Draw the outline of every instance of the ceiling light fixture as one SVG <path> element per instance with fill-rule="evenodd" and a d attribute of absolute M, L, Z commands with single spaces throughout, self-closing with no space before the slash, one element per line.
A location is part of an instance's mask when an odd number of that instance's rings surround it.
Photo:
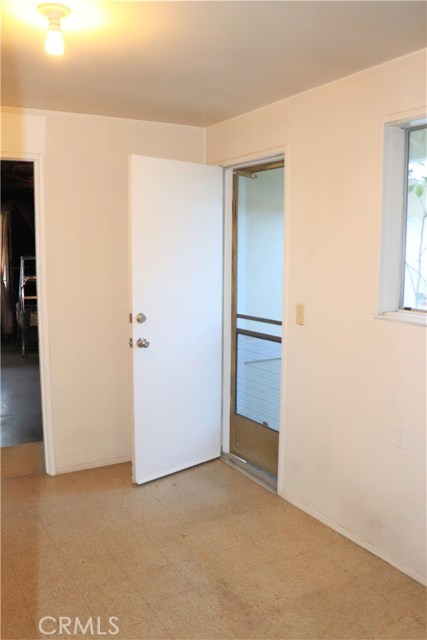
<path fill-rule="evenodd" d="M 64 42 L 61 27 L 61 19 L 67 16 L 71 13 L 70 9 L 64 5 L 55 3 L 43 3 L 37 6 L 38 11 L 48 19 L 48 25 L 46 33 L 45 50 L 48 55 L 59 56 L 64 54 Z"/>

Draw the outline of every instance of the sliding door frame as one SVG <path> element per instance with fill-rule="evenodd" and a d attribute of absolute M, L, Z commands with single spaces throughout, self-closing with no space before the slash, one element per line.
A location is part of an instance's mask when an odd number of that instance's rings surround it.
<path fill-rule="evenodd" d="M 278 465 L 277 474 L 277 493 L 281 494 L 284 490 L 285 484 L 285 417 L 286 395 L 286 371 L 287 365 L 286 358 L 288 329 L 287 318 L 289 286 L 289 191 L 286 187 L 290 168 L 290 150 L 289 145 L 284 145 L 265 152 L 258 152 L 238 157 L 229 158 L 219 163 L 226 169 L 224 177 L 224 289 L 223 312 L 224 333 L 223 372 L 223 429 L 222 452 L 226 455 L 230 455 L 230 419 L 232 404 L 232 364 L 233 332 L 232 321 L 234 308 L 232 310 L 233 292 L 232 276 L 233 266 L 233 192 L 234 171 L 253 170 L 258 167 L 276 163 L 284 163 L 284 235 L 283 239 L 284 251 L 282 304 L 282 314 L 283 324 L 282 337 L 281 394 Z"/>
<path fill-rule="evenodd" d="M 274 482 L 278 471 L 278 445 L 279 433 L 271 428 L 237 412 L 237 343 L 239 334 L 271 340 L 280 343 L 281 359 L 283 350 L 282 339 L 250 331 L 240 330 L 237 327 L 239 317 L 237 305 L 238 273 L 238 252 L 239 230 L 238 220 L 239 200 L 239 179 L 243 177 L 249 179 L 255 174 L 280 168 L 284 168 L 284 159 L 249 166 L 245 168 L 237 167 L 233 173 L 233 230 L 232 253 L 232 301 L 231 310 L 232 320 L 231 381 L 230 422 L 230 453 L 242 459 L 249 464 L 259 469 Z M 283 324 L 273 320 L 271 324 Z M 264 322 L 264 318 L 257 321 Z"/>

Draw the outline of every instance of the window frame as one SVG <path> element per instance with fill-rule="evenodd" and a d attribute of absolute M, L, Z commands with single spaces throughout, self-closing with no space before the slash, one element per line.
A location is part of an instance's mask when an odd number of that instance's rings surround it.
<path fill-rule="evenodd" d="M 403 307 L 404 286 L 407 212 L 409 132 L 427 126 L 427 116 L 419 117 L 384 123 L 383 154 L 383 175 L 380 274 L 379 291 L 377 309 L 377 318 L 427 326 L 427 312 L 420 309 L 408 309 Z"/>

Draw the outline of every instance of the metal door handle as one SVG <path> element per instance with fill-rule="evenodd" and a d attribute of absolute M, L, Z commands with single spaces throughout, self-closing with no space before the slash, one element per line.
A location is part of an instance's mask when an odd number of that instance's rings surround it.
<path fill-rule="evenodd" d="M 138 338 L 136 343 L 139 348 L 148 348 L 150 344 L 150 342 L 146 339 Z"/>

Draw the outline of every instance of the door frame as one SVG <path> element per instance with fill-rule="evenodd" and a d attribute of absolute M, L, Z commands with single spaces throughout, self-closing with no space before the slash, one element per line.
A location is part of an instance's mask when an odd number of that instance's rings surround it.
<path fill-rule="evenodd" d="M 225 160 L 219 163 L 225 170 L 224 178 L 224 272 L 223 325 L 224 329 L 223 340 L 223 397 L 222 420 L 222 453 L 230 454 L 231 376 L 232 350 L 232 253 L 233 231 L 233 170 L 264 164 L 284 159 L 284 255 L 282 305 L 282 355 L 286 355 L 288 340 L 288 312 L 289 278 L 289 192 L 288 186 L 290 171 L 290 146 L 286 144 L 275 148 Z M 276 492 L 279 496 L 283 491 L 285 486 L 285 440 L 286 388 L 287 358 L 282 356 L 281 375 L 281 396 L 277 482 Z"/>
<path fill-rule="evenodd" d="M 48 475 L 56 475 L 56 460 L 54 442 L 51 383 L 50 354 L 48 319 L 48 300 L 46 254 L 45 178 L 45 158 L 43 153 L 32 153 L 1 151 L 1 161 L 25 161 L 33 163 L 34 173 L 34 213 L 37 275 L 38 317 L 38 333 L 40 380 L 43 439 L 45 463 L 45 470 Z"/>

